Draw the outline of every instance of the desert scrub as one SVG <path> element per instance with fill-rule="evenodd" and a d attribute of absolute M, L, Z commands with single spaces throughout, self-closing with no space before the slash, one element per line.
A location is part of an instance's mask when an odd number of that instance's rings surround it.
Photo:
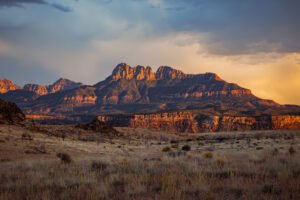
<path fill-rule="evenodd" d="M 209 159 L 213 158 L 213 153 L 208 151 L 206 152 L 204 152 L 203 155 L 205 158 Z"/>
<path fill-rule="evenodd" d="M 65 153 L 57 153 L 56 155 L 59 159 L 60 157 L 61 162 L 65 164 L 70 164 L 72 161 L 71 156 L 69 154 Z"/>
<path fill-rule="evenodd" d="M 216 159 L 216 163 L 218 167 L 222 168 L 223 167 L 227 164 L 228 161 L 227 161 L 226 157 L 222 156 L 218 156 Z"/>
<path fill-rule="evenodd" d="M 279 153 L 279 151 L 276 147 L 274 150 L 273 148 L 272 154 L 273 156 L 277 156 Z"/>
<path fill-rule="evenodd" d="M 107 169 L 108 165 L 105 163 L 101 161 L 93 161 L 91 164 L 91 170 L 94 171 L 102 171 L 106 169 Z"/>
<path fill-rule="evenodd" d="M 289 153 L 290 155 L 294 155 L 296 152 L 293 146 L 292 145 L 289 149 Z"/>
<path fill-rule="evenodd" d="M 162 150 L 162 152 L 167 152 L 171 151 L 171 148 L 169 147 L 164 147 Z"/>
<path fill-rule="evenodd" d="M 23 141 L 24 140 L 33 140 L 33 137 L 28 133 L 23 133 L 21 137 Z"/>
<path fill-rule="evenodd" d="M 190 151 L 191 149 L 192 148 L 188 145 L 184 145 L 182 148 L 183 151 Z"/>

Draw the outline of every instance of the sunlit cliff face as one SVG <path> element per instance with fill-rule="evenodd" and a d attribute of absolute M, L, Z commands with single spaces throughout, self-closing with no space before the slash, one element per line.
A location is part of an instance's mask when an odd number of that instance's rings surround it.
<path fill-rule="evenodd" d="M 258 3 L 251 0 L 242 2 L 237 0 L 224 1 L 194 0 L 189 1 L 181 0 L 143 0 L 139 1 L 127 0 L 71 1 L 11 0 L 9 1 L 0 1 L 0 78 L 7 78 L 21 85 L 30 82 L 44 84 L 49 84 L 59 77 L 63 77 L 89 84 L 93 84 L 107 77 L 111 72 L 116 63 L 125 62 L 133 66 L 140 65 L 151 65 L 155 71 L 161 65 L 173 66 L 187 73 L 197 73 L 212 72 L 216 73 L 229 82 L 234 82 L 252 90 L 255 95 L 285 104 L 300 104 L 300 56 L 299 37 L 300 31 L 299 12 L 300 2 L 291 0 L 284 1 L 276 0 L 268 0 Z"/>

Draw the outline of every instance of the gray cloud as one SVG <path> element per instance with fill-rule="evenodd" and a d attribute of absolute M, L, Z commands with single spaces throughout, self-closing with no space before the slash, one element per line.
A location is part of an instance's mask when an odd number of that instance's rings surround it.
<path fill-rule="evenodd" d="M 69 7 L 56 3 L 49 3 L 44 0 L 1 0 L 0 3 L 0 8 L 3 7 L 12 7 L 14 6 L 21 7 L 25 4 L 45 4 L 50 6 L 60 11 L 64 12 L 68 12 L 72 11 Z"/>
<path fill-rule="evenodd" d="M 232 0 L 223 1 L 219 0 L 212 1 L 204 0 L 191 0 L 187 1 L 177 0 L 174 1 L 166 0 L 166 4 L 180 5 L 183 9 L 176 13 L 168 13 L 168 22 L 175 31 L 184 31 L 196 33 L 208 33 L 209 35 L 205 45 L 211 53 L 222 54 L 238 54 L 275 51 L 280 52 L 300 52 L 300 21 L 297 19 L 300 19 L 300 1 L 294 0 L 265 0 L 261 1 L 257 0 L 246 1 Z"/>
<path fill-rule="evenodd" d="M 47 3 L 43 0 L 1 0 L 0 3 L 0 7 L 4 7 L 17 6 L 22 6 L 22 4 L 27 3 L 43 4 Z"/>
<path fill-rule="evenodd" d="M 29 22 L 26 24 L 19 24 L 11 23 L 15 20 L 8 21 L 0 20 L 0 37 L 8 37 L 12 41 L 25 39 L 24 34 L 38 32 L 43 23 L 50 23 L 48 32 L 50 33 L 43 36 L 46 40 L 51 40 L 54 36 L 64 37 L 68 44 L 74 46 L 71 42 L 78 43 L 78 37 L 84 42 L 96 39 L 104 40 L 121 37 L 127 32 L 134 29 L 138 29 L 146 37 L 158 38 L 177 33 L 192 34 L 195 39 L 193 42 L 198 43 L 205 47 L 208 52 L 213 54 L 228 55 L 254 54 L 261 52 L 279 52 L 283 53 L 292 52 L 300 52 L 300 11 L 300 1 L 296 0 L 225 0 L 135 0 L 100 0 L 98 1 L 73 1 L 76 5 L 77 11 L 83 11 L 87 13 L 93 12 L 97 16 L 75 15 L 72 19 L 64 18 L 57 18 L 58 22 L 67 34 L 64 36 L 52 27 L 51 18 L 56 16 L 43 17 L 43 22 L 33 24 Z M 47 5 L 64 12 L 71 12 L 70 7 L 44 0 L 1 0 L 0 7 L 9 6 L 21 6 L 27 3 L 47 4 Z M 77 30 L 76 24 L 81 21 L 81 27 Z M 72 6 L 72 1 L 68 4 Z M 189 39 L 188 43 L 192 43 Z M 22 27 L 24 31 L 22 34 Z"/>
<path fill-rule="evenodd" d="M 60 4 L 54 3 L 50 4 L 48 5 L 50 5 L 54 8 L 60 11 L 65 12 L 71 12 L 72 11 L 71 8 L 68 7 Z"/>

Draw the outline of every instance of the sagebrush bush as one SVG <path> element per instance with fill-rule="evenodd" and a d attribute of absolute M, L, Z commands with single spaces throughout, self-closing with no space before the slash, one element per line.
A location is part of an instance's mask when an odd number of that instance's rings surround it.
<path fill-rule="evenodd" d="M 22 140 L 33 140 L 33 137 L 28 133 L 23 133 L 21 137 L 22 137 Z"/>
<path fill-rule="evenodd" d="M 289 153 L 290 155 L 294 155 L 296 152 L 294 148 L 293 147 L 292 145 L 289 149 Z"/>
<path fill-rule="evenodd" d="M 218 156 L 216 159 L 217 166 L 220 167 L 224 167 L 228 161 L 227 160 L 225 157 Z"/>
<path fill-rule="evenodd" d="M 108 165 L 105 163 L 101 161 L 93 161 L 91 165 L 91 170 L 96 171 L 102 171 L 106 169 L 107 169 Z"/>
<path fill-rule="evenodd" d="M 171 148 L 169 147 L 165 147 L 161 150 L 164 152 L 168 152 L 171 151 Z"/>
<path fill-rule="evenodd" d="M 210 159 L 213 158 L 213 153 L 211 152 L 204 152 L 203 156 L 206 158 Z"/>
<path fill-rule="evenodd" d="M 183 151 L 190 151 L 191 149 L 192 148 L 188 145 L 184 145 L 182 148 Z"/>
<path fill-rule="evenodd" d="M 65 153 L 57 153 L 56 157 L 57 156 L 59 159 L 60 157 L 61 162 L 67 164 L 71 163 L 72 161 L 71 156 L 69 154 Z"/>

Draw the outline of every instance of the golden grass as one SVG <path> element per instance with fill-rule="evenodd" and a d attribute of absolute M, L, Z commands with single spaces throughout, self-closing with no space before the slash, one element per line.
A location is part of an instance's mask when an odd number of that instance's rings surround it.
<path fill-rule="evenodd" d="M 36 132 L 29 132 L 33 140 L 22 140 L 22 134 L 27 131 L 21 128 L 9 127 L 0 127 L 0 190 L 0 199 L 76 199 L 200 199 L 290 199 L 300 199 L 300 134 L 296 132 L 256 132 L 205 134 L 195 134 L 182 137 L 165 135 L 147 132 L 131 136 L 128 128 L 124 138 L 104 138 L 100 141 L 84 141 L 68 132 L 65 139 L 47 134 Z M 182 147 L 186 145 L 190 146 L 190 151 L 182 151 Z M 66 155 L 70 157 L 71 162 L 64 162 Z M 26 153 L 30 146 L 31 153 Z M 258 151 L 257 147 L 265 147 Z M 59 157 L 55 155 L 64 152 Z"/>

